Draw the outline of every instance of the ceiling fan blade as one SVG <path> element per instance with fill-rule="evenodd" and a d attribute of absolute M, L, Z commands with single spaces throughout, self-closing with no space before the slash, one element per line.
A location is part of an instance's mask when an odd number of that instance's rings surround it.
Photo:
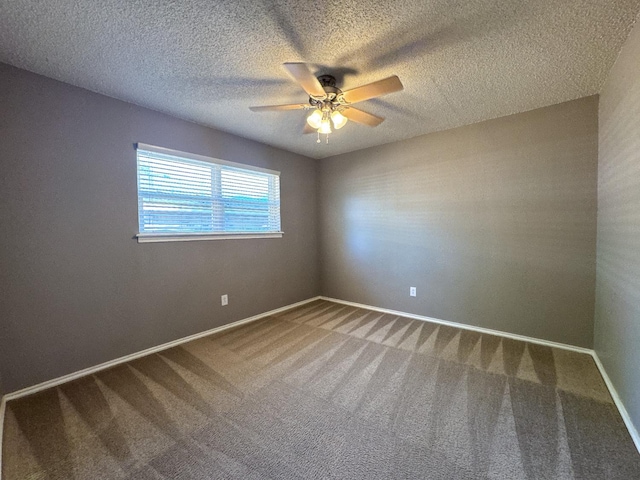
<path fill-rule="evenodd" d="M 363 111 L 354 107 L 350 107 L 340 111 L 342 114 L 350 120 L 355 122 L 361 124 L 369 126 L 374 127 L 378 125 L 384 121 L 384 118 Z"/>
<path fill-rule="evenodd" d="M 306 121 L 303 130 L 303 134 L 307 134 L 316 133 L 317 129 L 312 128 Z"/>
<path fill-rule="evenodd" d="M 318 80 L 311 72 L 305 63 L 284 63 L 284 66 L 295 80 L 300 84 L 307 94 L 313 97 L 322 99 L 326 98 L 326 93 Z"/>
<path fill-rule="evenodd" d="M 279 105 L 259 106 L 249 107 L 250 110 L 255 112 L 266 111 L 272 111 L 295 110 L 309 108 L 309 104 L 289 104 L 287 105 Z"/>
<path fill-rule="evenodd" d="M 393 76 L 374 82 L 343 92 L 343 97 L 346 102 L 351 104 L 403 90 L 403 86 L 400 80 L 397 76 Z"/>

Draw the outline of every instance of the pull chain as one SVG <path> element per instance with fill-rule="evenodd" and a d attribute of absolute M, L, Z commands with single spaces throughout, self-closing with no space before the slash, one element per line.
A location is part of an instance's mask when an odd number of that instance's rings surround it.
<path fill-rule="evenodd" d="M 317 132 L 317 139 L 316 143 L 321 143 L 320 134 L 319 129 Z M 329 134 L 326 134 L 326 144 L 330 143 L 329 142 L 328 140 L 329 138 Z"/>

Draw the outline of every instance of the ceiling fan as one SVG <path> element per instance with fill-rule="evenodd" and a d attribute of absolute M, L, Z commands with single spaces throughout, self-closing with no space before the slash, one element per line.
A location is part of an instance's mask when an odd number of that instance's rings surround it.
<path fill-rule="evenodd" d="M 396 75 L 352 89 L 344 92 L 336 87 L 336 79 L 330 75 L 321 75 L 317 77 L 311 72 L 305 63 L 284 63 L 284 67 L 301 86 L 309 96 L 308 103 L 281 105 L 257 106 L 249 108 L 254 112 L 269 111 L 295 110 L 300 109 L 314 111 L 308 116 L 303 133 L 318 133 L 317 143 L 320 143 L 320 134 L 326 134 L 328 143 L 328 136 L 332 131 L 332 124 L 335 129 L 340 129 L 350 120 L 360 124 L 375 127 L 384 121 L 383 117 L 376 116 L 354 107 L 353 104 L 402 90 L 404 88 L 400 80 Z"/>

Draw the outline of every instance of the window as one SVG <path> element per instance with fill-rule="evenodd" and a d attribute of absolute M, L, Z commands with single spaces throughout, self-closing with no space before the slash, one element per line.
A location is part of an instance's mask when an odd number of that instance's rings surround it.
<path fill-rule="evenodd" d="M 137 143 L 138 214 L 139 222 L 138 242 L 230 238 L 280 237 L 280 199 L 279 172 L 224 161 Z"/>

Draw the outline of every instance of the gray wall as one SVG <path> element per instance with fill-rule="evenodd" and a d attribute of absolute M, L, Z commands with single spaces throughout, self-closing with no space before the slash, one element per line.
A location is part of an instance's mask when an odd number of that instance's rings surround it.
<path fill-rule="evenodd" d="M 320 182 L 321 283 L 323 294 L 331 297 L 586 347 L 592 347 L 595 281 L 597 161 L 597 96 L 335 157 L 321 161 Z M 409 298 L 409 286 L 417 286 L 418 297 Z"/>
<path fill-rule="evenodd" d="M 167 116 L 0 64 L 0 291 L 0 362 L 5 393 L 156 345 L 317 295 L 319 291 L 316 231 L 316 161 Z M 281 239 L 236 240 L 139 244 L 132 238 L 137 232 L 136 162 L 133 144 L 138 141 L 281 171 L 282 225 L 286 235 Z M 229 293 L 230 306 L 220 307 L 220 294 Z"/>
<path fill-rule="evenodd" d="M 595 329 L 595 349 L 637 428 L 640 428 L 640 26 L 636 25 L 611 72 L 601 94 L 599 117 L 599 150 L 597 276 Z"/>

